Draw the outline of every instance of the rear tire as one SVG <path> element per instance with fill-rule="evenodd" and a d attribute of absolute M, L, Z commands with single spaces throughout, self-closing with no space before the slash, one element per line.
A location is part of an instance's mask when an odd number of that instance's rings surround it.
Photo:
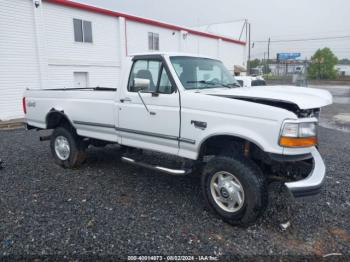
<path fill-rule="evenodd" d="M 75 168 L 81 165 L 86 159 L 86 155 L 85 151 L 86 147 L 84 143 L 81 138 L 77 135 L 75 131 L 70 128 L 61 127 L 57 127 L 53 132 L 51 136 L 50 146 L 52 155 L 53 155 L 55 163 L 65 168 Z"/>
<path fill-rule="evenodd" d="M 266 180 L 259 168 L 254 163 L 247 159 L 241 158 L 237 159 L 223 156 L 218 156 L 210 160 L 203 169 L 201 184 L 205 202 L 207 206 L 225 221 L 232 225 L 247 226 L 254 224 L 257 219 L 261 216 L 267 207 L 268 195 Z"/>

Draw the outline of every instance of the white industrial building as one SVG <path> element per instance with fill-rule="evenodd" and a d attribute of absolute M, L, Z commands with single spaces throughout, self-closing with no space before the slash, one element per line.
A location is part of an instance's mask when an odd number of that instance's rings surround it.
<path fill-rule="evenodd" d="M 339 76 L 350 76 L 350 65 L 339 65 L 341 64 L 337 65 L 336 64 L 335 68 Z"/>
<path fill-rule="evenodd" d="M 65 0 L 0 0 L 0 121 L 23 117 L 21 102 L 23 92 L 25 88 L 51 88 L 96 86 L 117 87 L 119 82 L 122 60 L 126 55 L 154 50 L 191 53 L 207 55 L 221 59 L 229 69 L 233 71 L 234 65 L 245 66 L 246 62 L 246 48 L 245 43 L 234 39 L 157 21 L 134 16 Z"/>

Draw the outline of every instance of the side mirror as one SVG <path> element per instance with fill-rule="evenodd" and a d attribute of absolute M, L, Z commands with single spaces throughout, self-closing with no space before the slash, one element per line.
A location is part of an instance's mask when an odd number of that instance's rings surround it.
<path fill-rule="evenodd" d="M 141 91 L 141 92 L 147 90 L 149 90 L 150 86 L 150 80 L 148 79 L 139 78 L 135 78 L 134 81 L 134 90 L 138 92 Z"/>

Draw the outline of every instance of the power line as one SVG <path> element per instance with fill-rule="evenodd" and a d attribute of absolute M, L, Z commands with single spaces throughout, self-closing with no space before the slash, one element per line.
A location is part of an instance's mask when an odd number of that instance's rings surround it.
<path fill-rule="evenodd" d="M 346 39 L 343 39 L 348 41 L 338 40 L 334 41 L 330 40 L 319 41 L 299 42 L 291 42 L 273 43 L 274 48 L 275 47 L 281 48 L 288 47 L 302 47 L 306 46 L 311 47 L 317 47 L 324 46 L 337 48 L 340 47 L 349 47 L 350 45 L 350 38 Z M 267 44 L 265 43 L 255 43 L 254 47 L 258 48 L 263 47 Z"/>
<path fill-rule="evenodd" d="M 239 38 L 240 41 L 245 27 L 247 24 L 247 20 L 245 20 L 243 25 L 241 31 Z"/>
<path fill-rule="evenodd" d="M 310 35 L 310 32 L 306 33 L 307 32 L 301 33 L 286 34 L 280 35 L 271 35 L 271 38 L 277 39 L 276 38 L 295 37 L 319 37 L 328 35 L 333 34 L 347 34 L 350 30 L 350 28 L 346 28 L 348 29 L 339 30 L 323 31 L 313 31 Z"/>
<path fill-rule="evenodd" d="M 311 41 L 326 40 L 335 39 L 339 39 L 350 38 L 350 35 L 344 35 L 346 36 L 342 36 L 326 37 L 312 38 L 294 39 L 276 40 L 271 40 L 270 42 L 276 43 L 289 42 L 296 42 Z M 261 40 L 257 41 L 253 41 L 256 43 L 266 43 L 269 41 L 267 40 Z"/>

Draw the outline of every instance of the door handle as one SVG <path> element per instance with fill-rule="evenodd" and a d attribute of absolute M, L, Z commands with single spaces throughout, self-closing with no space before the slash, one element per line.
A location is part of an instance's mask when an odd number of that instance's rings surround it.
<path fill-rule="evenodd" d="M 120 99 L 120 102 L 124 103 L 125 102 L 131 102 L 132 101 L 131 98 L 127 97 Z"/>
<path fill-rule="evenodd" d="M 191 125 L 192 123 L 195 127 L 203 130 L 207 128 L 207 122 L 203 122 L 194 120 L 191 120 Z"/>

